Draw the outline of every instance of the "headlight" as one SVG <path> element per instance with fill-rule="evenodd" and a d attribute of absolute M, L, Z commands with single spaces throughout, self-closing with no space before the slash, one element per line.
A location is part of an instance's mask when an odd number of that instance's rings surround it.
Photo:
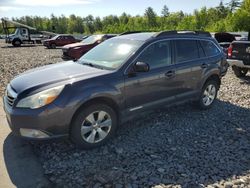
<path fill-rule="evenodd" d="M 49 104 L 53 102 L 59 95 L 63 89 L 65 87 L 63 86 L 57 86 L 59 87 L 50 88 L 52 89 L 45 90 L 36 94 L 32 95 L 20 100 L 17 105 L 17 107 L 22 108 L 27 108 L 36 109 Z"/>

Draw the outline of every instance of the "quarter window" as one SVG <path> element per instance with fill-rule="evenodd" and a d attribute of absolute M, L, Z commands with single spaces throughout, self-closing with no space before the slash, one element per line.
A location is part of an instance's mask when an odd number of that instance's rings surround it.
<path fill-rule="evenodd" d="M 161 41 L 163 42 L 158 42 L 147 47 L 146 49 L 140 56 L 137 60 L 137 62 L 143 62 L 149 64 L 151 70 L 152 69 L 157 68 L 169 65 L 171 64 L 171 48 L 170 41 Z"/>
<path fill-rule="evenodd" d="M 176 59 L 177 63 L 180 63 L 192 60 L 200 58 L 199 57 L 199 50 L 197 45 L 197 41 L 195 40 L 177 40 L 175 41 L 176 47 Z"/>
<path fill-rule="evenodd" d="M 207 56 L 214 56 L 219 54 L 220 53 L 219 49 L 215 46 L 213 42 L 209 41 L 201 41 L 201 44 Z"/>

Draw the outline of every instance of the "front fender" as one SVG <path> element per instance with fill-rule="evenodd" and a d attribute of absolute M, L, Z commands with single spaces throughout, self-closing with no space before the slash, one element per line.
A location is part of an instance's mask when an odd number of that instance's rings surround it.
<path fill-rule="evenodd" d="M 93 83 L 89 86 L 82 86 L 82 87 L 75 85 L 74 87 L 72 84 L 73 89 L 71 93 L 70 92 L 69 97 L 68 106 L 69 104 L 72 108 L 72 118 L 75 113 L 82 105 L 91 100 L 91 101 L 100 98 L 98 99 L 103 98 L 111 100 L 117 105 L 120 110 L 124 104 L 123 100 L 124 101 L 121 91 L 117 88 L 110 85 L 98 84 L 93 84 Z"/>

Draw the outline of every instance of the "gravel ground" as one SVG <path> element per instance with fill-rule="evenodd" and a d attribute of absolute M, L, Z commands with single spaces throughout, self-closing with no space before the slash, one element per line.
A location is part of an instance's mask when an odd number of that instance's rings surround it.
<path fill-rule="evenodd" d="M 207 111 L 199 111 L 190 104 L 159 110 L 123 125 L 119 130 L 116 137 L 103 147 L 92 150 L 84 151 L 78 150 L 69 141 L 58 141 L 46 143 L 31 143 L 42 164 L 46 175 L 57 187 L 89 187 L 122 188 L 153 187 L 157 188 L 178 187 L 193 188 L 200 187 L 217 188 L 221 187 L 232 188 L 250 187 L 250 74 L 243 80 L 236 78 L 230 69 L 223 81 L 218 98 L 213 108 Z M 0 93 L 2 96 L 5 84 L 17 74 L 33 67 L 60 61 L 61 50 L 48 50 L 41 46 L 36 47 L 8 48 L 0 48 L 1 82 Z M 3 42 L 0 46 L 6 46 Z"/>

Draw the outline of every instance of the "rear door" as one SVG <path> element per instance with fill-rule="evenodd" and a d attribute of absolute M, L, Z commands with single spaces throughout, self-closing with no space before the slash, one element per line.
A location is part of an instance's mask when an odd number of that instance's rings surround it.
<path fill-rule="evenodd" d="M 209 40 L 200 40 L 200 43 L 205 53 L 206 57 L 204 60 L 204 61 L 206 60 L 208 67 L 207 69 L 204 69 L 204 73 L 205 75 L 207 71 L 208 72 L 212 70 L 220 70 L 220 73 L 224 74 L 227 70 L 227 68 L 228 68 L 226 59 L 225 54 L 221 53 L 221 49 L 213 42 Z"/>
<path fill-rule="evenodd" d="M 175 78 L 178 84 L 177 87 L 177 96 L 178 100 L 184 99 L 191 98 L 197 94 L 198 94 L 199 83 L 200 83 L 202 77 L 202 73 L 204 69 L 207 69 L 208 65 L 207 66 L 208 62 L 206 58 L 205 58 L 201 60 L 201 56 L 204 56 L 204 52 L 200 46 L 198 40 L 194 39 L 176 39 L 175 41 L 174 39 L 175 49 L 175 57 L 174 62 L 176 66 L 176 78 Z"/>
<path fill-rule="evenodd" d="M 64 36 L 62 42 L 62 46 L 69 44 L 71 44 L 72 43 L 70 37 L 68 36 Z"/>
<path fill-rule="evenodd" d="M 68 36 L 68 42 L 69 44 L 77 42 L 75 38 L 72 36 Z"/>

